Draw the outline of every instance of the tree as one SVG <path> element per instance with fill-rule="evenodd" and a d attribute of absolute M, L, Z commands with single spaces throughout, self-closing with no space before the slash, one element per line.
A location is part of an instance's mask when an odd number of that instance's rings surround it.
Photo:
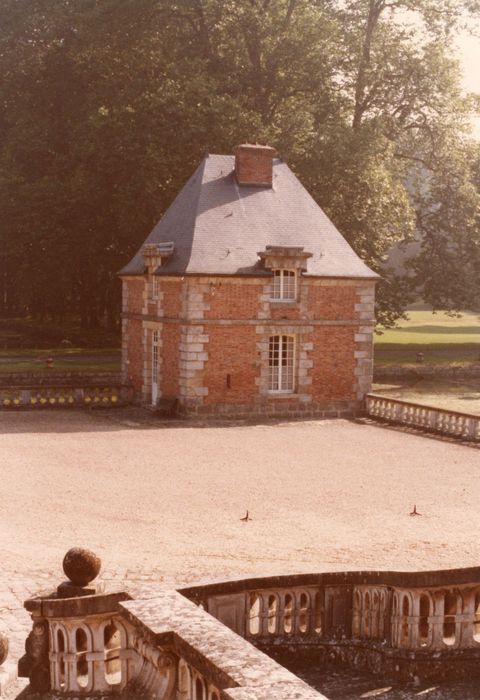
<path fill-rule="evenodd" d="M 142 0 L 4 0 L 0 12 L 0 69 L 5 77 L 0 112 L 4 140 L 0 153 L 0 205 L 4 216 L 0 235 L 7 251 L 3 263 L 19 309 L 41 316 L 81 315 L 84 326 L 115 321 L 119 309 L 117 272 L 158 219 L 205 152 L 230 152 L 233 145 L 247 140 L 274 144 L 360 255 L 386 278 L 379 289 L 379 320 L 391 324 L 402 312 L 413 288 L 421 289 L 426 299 L 451 309 L 473 301 L 478 233 L 478 171 L 467 127 L 472 101 L 460 94 L 458 65 L 450 53 L 451 39 L 467 12 L 478 13 L 477 0 L 344 0 Z M 384 259 L 394 242 L 408 239 L 415 227 L 422 233 L 423 248 L 407 279 L 397 280 L 384 267 Z M 445 275 L 456 276 L 461 268 L 470 287 L 445 283 Z"/>

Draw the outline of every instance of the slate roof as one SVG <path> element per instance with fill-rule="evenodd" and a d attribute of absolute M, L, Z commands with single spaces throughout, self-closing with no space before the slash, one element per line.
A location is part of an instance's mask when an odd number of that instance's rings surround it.
<path fill-rule="evenodd" d="M 273 172 L 273 187 L 239 186 L 234 176 L 234 156 L 208 155 L 201 163 L 147 238 L 145 243 L 175 242 L 173 255 L 164 262 L 156 274 L 163 275 L 202 274 L 223 275 L 267 275 L 257 255 L 268 246 L 303 246 L 305 251 L 313 254 L 308 261 L 307 276 L 360 278 L 378 278 L 377 274 L 370 270 L 356 254 L 285 163 L 274 159 Z M 140 249 L 130 262 L 120 271 L 120 275 L 136 275 L 144 273 L 143 257 Z"/>

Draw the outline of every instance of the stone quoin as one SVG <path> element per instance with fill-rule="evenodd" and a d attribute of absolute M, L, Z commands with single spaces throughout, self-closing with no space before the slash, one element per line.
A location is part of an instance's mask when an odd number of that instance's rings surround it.
<path fill-rule="evenodd" d="M 183 415 L 238 416 L 334 416 L 355 414 L 371 387 L 373 363 L 374 288 L 378 277 L 359 258 L 288 167 L 269 146 L 237 145 L 234 156 L 207 155 L 132 260 L 120 272 L 123 284 L 122 379 L 133 386 L 136 399 L 145 404 L 167 407 Z"/>

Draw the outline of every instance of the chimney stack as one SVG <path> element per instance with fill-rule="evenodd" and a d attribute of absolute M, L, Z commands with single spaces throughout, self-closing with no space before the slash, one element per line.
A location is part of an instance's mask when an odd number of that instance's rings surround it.
<path fill-rule="evenodd" d="M 238 184 L 248 186 L 265 186 L 272 187 L 273 167 L 273 159 L 275 155 L 275 149 L 268 146 L 247 144 L 243 144 L 235 147 L 234 151 L 235 155 L 235 173 Z"/>

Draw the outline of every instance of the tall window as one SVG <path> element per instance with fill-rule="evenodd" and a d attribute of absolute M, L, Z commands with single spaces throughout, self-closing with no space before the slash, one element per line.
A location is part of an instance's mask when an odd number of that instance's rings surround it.
<path fill-rule="evenodd" d="M 157 382 L 158 373 L 159 365 L 159 332 L 155 330 L 152 334 L 152 380 Z"/>
<path fill-rule="evenodd" d="M 293 336 L 287 335 L 275 335 L 270 337 L 269 342 L 269 391 L 290 393 L 294 391 L 294 368 L 295 340 Z"/>
<path fill-rule="evenodd" d="M 272 299 L 277 300 L 295 300 L 297 295 L 297 274 L 295 270 L 277 269 L 273 271 L 273 286 Z"/>
<path fill-rule="evenodd" d="M 157 276 L 153 274 L 151 284 L 151 299 L 157 299 L 158 297 L 158 283 L 159 281 Z"/>

